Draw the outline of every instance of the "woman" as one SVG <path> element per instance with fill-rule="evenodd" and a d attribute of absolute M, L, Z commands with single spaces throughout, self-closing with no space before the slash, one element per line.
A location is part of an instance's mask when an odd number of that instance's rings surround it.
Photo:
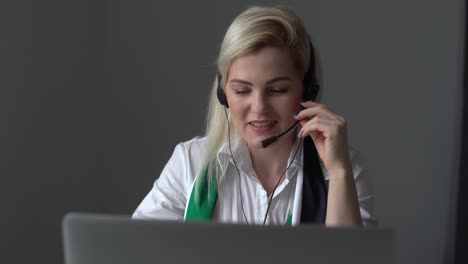
<path fill-rule="evenodd" d="M 211 93 L 206 136 L 202 138 L 197 137 L 176 146 L 175 151 L 151 190 L 133 214 L 133 218 L 146 219 L 213 220 L 223 222 L 266 224 L 279 224 L 320 223 L 330 226 L 355 226 L 376 224 L 372 205 L 373 195 L 369 187 L 368 179 L 355 151 L 349 149 L 347 141 L 346 120 L 325 105 L 314 102 L 318 89 L 312 44 L 301 21 L 290 9 L 283 7 L 252 7 L 240 14 L 233 22 L 226 33 L 219 53 L 217 78 Z"/>

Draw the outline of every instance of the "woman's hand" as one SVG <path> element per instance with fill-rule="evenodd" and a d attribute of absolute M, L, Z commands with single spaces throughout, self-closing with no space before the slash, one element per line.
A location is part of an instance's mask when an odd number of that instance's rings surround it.
<path fill-rule="evenodd" d="M 333 175 L 335 171 L 343 171 L 351 169 L 351 164 L 349 156 L 349 152 L 347 138 L 347 127 L 346 120 L 326 106 L 312 101 L 309 101 L 301 103 L 305 109 L 301 110 L 295 118 L 300 121 L 302 128 L 300 131 L 300 137 L 303 138 L 310 135 L 314 142 L 320 157 L 330 175 Z"/>
<path fill-rule="evenodd" d="M 314 142 L 320 157 L 329 173 L 330 178 L 328 191 L 327 212 L 325 223 L 328 226 L 361 226 L 362 223 L 354 178 L 351 163 L 349 156 L 349 150 L 347 140 L 347 127 L 345 119 L 334 112 L 325 105 L 310 101 L 301 103 L 304 108 L 295 118 L 300 121 L 302 127 L 300 137 L 311 136 Z"/>

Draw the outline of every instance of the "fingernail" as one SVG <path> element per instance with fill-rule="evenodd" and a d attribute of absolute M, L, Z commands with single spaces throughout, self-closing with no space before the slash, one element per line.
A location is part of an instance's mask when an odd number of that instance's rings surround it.
<path fill-rule="evenodd" d="M 298 113 L 297 113 L 292 116 L 294 119 L 298 116 Z"/>
<path fill-rule="evenodd" d="M 297 136 L 300 137 L 302 137 L 302 133 L 303 133 L 302 129 L 298 132 Z"/>

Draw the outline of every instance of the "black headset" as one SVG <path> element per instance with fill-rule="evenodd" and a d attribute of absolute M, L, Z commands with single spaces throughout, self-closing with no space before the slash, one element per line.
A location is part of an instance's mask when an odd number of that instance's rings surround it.
<path fill-rule="evenodd" d="M 303 81 L 303 96 L 302 101 L 314 101 L 320 89 L 316 76 L 315 63 L 315 58 L 313 46 L 309 36 L 310 53 L 310 57 L 309 66 L 307 72 L 305 73 L 305 77 Z M 229 108 L 225 92 L 222 87 L 221 80 L 221 75 L 218 70 L 217 75 L 218 84 L 217 91 L 217 95 L 219 102 L 227 108 Z"/>

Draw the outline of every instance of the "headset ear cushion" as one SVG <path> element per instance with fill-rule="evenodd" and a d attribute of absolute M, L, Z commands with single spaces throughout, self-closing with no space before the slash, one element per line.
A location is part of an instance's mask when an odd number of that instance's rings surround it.
<path fill-rule="evenodd" d="M 226 95 L 222 87 L 221 82 L 221 75 L 218 71 L 217 76 L 218 83 L 217 90 L 217 96 L 220 103 L 227 108 L 229 108 Z"/>
<path fill-rule="evenodd" d="M 316 79 L 313 77 L 312 81 L 310 80 L 311 78 L 309 77 L 304 80 L 303 95 L 303 101 L 314 101 L 316 98 L 318 94 L 320 87 Z"/>
<path fill-rule="evenodd" d="M 303 83 L 303 96 L 302 100 L 305 101 L 314 101 L 317 95 L 319 90 L 319 86 L 317 81 L 315 77 L 315 73 L 310 71 L 306 72 L 305 77 Z"/>

